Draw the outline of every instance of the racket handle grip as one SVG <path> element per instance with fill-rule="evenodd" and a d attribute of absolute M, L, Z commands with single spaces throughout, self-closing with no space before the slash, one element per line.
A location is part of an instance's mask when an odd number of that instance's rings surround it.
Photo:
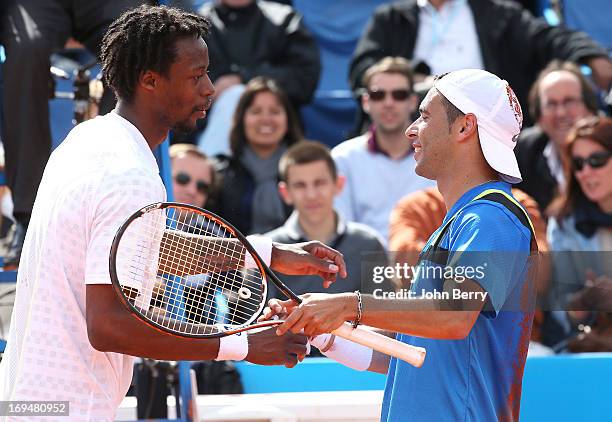
<path fill-rule="evenodd" d="M 345 339 L 373 349 L 377 351 L 402 360 L 418 368 L 422 366 L 426 355 L 426 349 L 410 345 L 391 338 L 379 333 L 359 327 L 354 329 L 350 324 L 345 323 L 331 333 Z"/>

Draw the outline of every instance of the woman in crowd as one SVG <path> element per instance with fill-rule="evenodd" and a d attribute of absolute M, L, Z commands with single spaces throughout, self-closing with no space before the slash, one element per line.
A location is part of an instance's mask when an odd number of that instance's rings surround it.
<path fill-rule="evenodd" d="M 263 233 L 282 225 L 290 212 L 283 203 L 278 192 L 278 162 L 287 147 L 300 140 L 302 135 L 297 117 L 286 95 L 273 80 L 257 77 L 249 82 L 239 101 L 234 115 L 230 138 L 231 157 L 218 155 L 216 165 L 219 176 L 219 189 L 212 208 L 245 234 Z"/>
<path fill-rule="evenodd" d="M 576 352 L 612 351 L 612 262 L 610 252 L 612 248 L 612 132 L 612 119 L 605 117 L 590 117 L 577 122 L 570 133 L 563 150 L 563 159 L 565 167 L 566 186 L 564 192 L 552 205 L 554 218 L 550 219 L 548 229 L 549 242 L 553 253 L 554 276 L 551 292 L 553 315 L 570 341 L 562 343 L 568 350 Z"/>

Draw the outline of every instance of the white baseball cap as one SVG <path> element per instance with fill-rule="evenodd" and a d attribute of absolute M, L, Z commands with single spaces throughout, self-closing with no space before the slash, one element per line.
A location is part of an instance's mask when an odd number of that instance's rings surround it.
<path fill-rule="evenodd" d="M 520 183 L 522 179 L 513 150 L 516 144 L 522 126 L 523 116 L 521 108 L 516 96 L 507 82 L 487 71 L 475 69 L 465 69 L 448 73 L 434 82 L 434 87 L 449 101 L 463 113 L 471 113 L 476 116 L 481 149 L 486 160 L 491 167 L 499 173 L 502 179 L 510 183 Z"/>

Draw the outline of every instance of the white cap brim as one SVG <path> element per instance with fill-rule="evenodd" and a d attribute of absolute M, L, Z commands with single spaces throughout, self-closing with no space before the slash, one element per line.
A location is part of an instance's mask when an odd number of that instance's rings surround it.
<path fill-rule="evenodd" d="M 522 182 L 522 178 L 513 149 L 508 147 L 501 142 L 495 140 L 495 134 L 485 127 L 479 125 L 478 128 L 480 144 L 484 156 L 488 164 L 499 173 L 502 179 L 507 182 L 514 184 Z"/>

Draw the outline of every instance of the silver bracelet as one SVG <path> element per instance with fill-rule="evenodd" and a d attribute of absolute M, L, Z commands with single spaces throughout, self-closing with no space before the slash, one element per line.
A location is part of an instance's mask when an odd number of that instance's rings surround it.
<path fill-rule="evenodd" d="M 354 292 L 357 296 L 358 302 L 357 314 L 356 318 L 353 322 L 353 328 L 357 328 L 357 327 L 361 322 L 363 310 L 363 306 L 361 294 L 359 290 L 357 290 Z"/>

